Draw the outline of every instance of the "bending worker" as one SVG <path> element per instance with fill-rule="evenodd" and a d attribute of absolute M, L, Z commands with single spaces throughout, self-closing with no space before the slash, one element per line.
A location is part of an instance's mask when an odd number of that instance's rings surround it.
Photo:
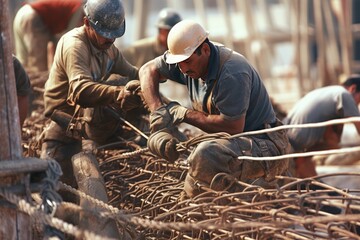
<path fill-rule="evenodd" d="M 170 161 L 175 161 L 179 154 L 175 151 L 178 141 L 172 134 L 172 127 L 181 122 L 190 124 L 208 133 L 214 133 L 225 132 L 232 135 L 281 125 L 281 121 L 277 120 L 267 92 L 257 72 L 242 55 L 223 46 L 214 45 L 208 38 L 208 32 L 204 30 L 202 26 L 192 20 L 183 20 L 174 26 L 169 33 L 168 40 L 169 51 L 145 64 L 140 70 L 140 80 L 144 98 L 150 109 L 150 127 L 152 134 L 147 142 L 151 151 Z M 254 135 L 247 137 L 221 138 L 202 142 L 193 150 L 188 159 L 190 167 L 185 182 L 185 191 L 189 197 L 193 197 L 202 192 L 196 183 L 209 187 L 214 177 L 221 172 L 230 175 L 240 180 L 266 186 L 274 183 L 275 176 L 283 173 L 287 170 L 288 160 L 272 161 L 257 161 L 239 160 L 238 157 L 243 155 L 259 157 L 280 155 L 288 152 L 289 143 L 285 131 L 277 131 L 272 133 Z M 192 103 L 193 109 L 188 109 L 174 102 L 165 105 L 159 95 L 159 85 L 164 79 L 169 79 L 187 86 Z M 217 190 L 225 190 L 230 186 L 220 185 Z M 227 189 L 231 191 L 240 189 Z"/>
<path fill-rule="evenodd" d="M 84 0 L 36 0 L 28 3 L 19 9 L 15 16 L 13 25 L 14 31 L 16 55 L 20 61 L 25 67 L 35 71 L 44 71 L 48 70 L 48 59 L 50 63 L 53 60 L 47 58 L 53 56 L 55 49 L 50 47 L 48 53 L 48 44 L 51 43 L 56 46 L 58 40 L 62 34 L 74 28 L 82 25 L 83 13 L 82 8 Z"/>
<path fill-rule="evenodd" d="M 318 123 L 341 118 L 352 117 L 356 117 L 360 116 L 358 105 L 360 102 L 360 75 L 352 75 L 346 79 L 342 85 L 328 86 L 313 90 L 300 99 L 290 111 L 287 116 L 283 121 L 287 124 L 292 125 L 297 124 Z M 334 149 L 338 149 L 343 129 L 343 124 L 338 124 L 325 127 L 309 128 L 296 128 L 288 129 L 288 136 L 291 144 L 295 152 L 315 151 Z M 297 177 L 303 178 L 316 176 L 317 174 L 314 162 L 311 157 L 301 157 L 295 158 L 295 169 Z M 360 135 L 360 122 L 353 123 Z"/>

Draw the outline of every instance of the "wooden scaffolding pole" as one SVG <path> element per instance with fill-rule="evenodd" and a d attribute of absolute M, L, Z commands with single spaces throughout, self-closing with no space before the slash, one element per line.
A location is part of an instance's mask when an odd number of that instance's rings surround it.
<path fill-rule="evenodd" d="M 17 100 L 15 78 L 12 61 L 11 44 L 11 38 L 9 26 L 10 26 L 9 20 L 7 0 L 1 0 L 0 10 L 1 8 L 0 23 L 0 29 L 1 33 L 0 44 L 0 95 L 0 134 L 2 138 L 2 141 L 0 149 L 0 159 L 19 159 L 21 156 L 21 138 L 18 108 L 17 107 Z"/>
<path fill-rule="evenodd" d="M 22 155 L 21 144 L 21 137 L 17 100 L 15 78 L 11 52 L 10 20 L 7 0 L 0 0 L 0 135 L 2 139 L 0 149 L 0 161 L 12 159 L 11 160 L 20 159 Z M 20 212 L 11 204 L 0 197 L 0 215 L 2 216 L 0 219 L 0 239 L 32 239 L 30 222 L 28 216 Z M 18 176 L 10 176 L 0 178 L 0 187 L 2 188 L 19 183 L 20 179 Z"/>
<path fill-rule="evenodd" d="M 148 17 L 149 13 L 148 8 L 149 10 L 149 1 L 139 0 L 135 0 L 134 5 L 134 11 L 133 16 L 135 20 L 135 28 L 134 26 L 135 32 L 135 40 L 142 39 L 146 37 L 147 37 L 147 31 L 146 33 Z"/>

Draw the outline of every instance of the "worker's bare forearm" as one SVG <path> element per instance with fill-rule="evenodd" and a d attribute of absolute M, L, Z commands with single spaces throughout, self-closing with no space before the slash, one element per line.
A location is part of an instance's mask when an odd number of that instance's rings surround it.
<path fill-rule="evenodd" d="M 159 74 L 155 68 L 155 66 L 153 62 L 149 62 L 146 64 L 140 69 L 139 74 L 142 93 L 145 100 L 151 112 L 152 111 L 153 111 L 160 107 L 163 103 L 162 103 L 159 91 L 160 76 Z"/>
<path fill-rule="evenodd" d="M 243 130 L 243 121 L 242 119 L 236 120 L 228 120 L 224 119 L 224 117 L 220 115 L 211 115 L 200 112 L 199 111 L 189 110 L 186 115 L 185 118 L 184 122 L 199 128 L 200 129 L 206 132 L 211 133 L 222 132 L 226 132 L 230 134 L 234 134 L 241 133 Z"/>

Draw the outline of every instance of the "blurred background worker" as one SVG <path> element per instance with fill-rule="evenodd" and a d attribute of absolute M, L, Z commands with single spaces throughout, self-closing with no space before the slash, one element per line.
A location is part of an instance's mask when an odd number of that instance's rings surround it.
<path fill-rule="evenodd" d="M 38 0 L 26 4 L 19 9 L 14 19 L 13 26 L 16 54 L 18 58 L 25 68 L 36 71 L 46 71 L 52 62 L 53 55 L 55 51 L 55 47 L 58 40 L 62 34 L 82 24 L 83 12 L 82 8 L 83 0 Z"/>
<path fill-rule="evenodd" d="M 352 75 L 343 82 L 342 86 L 328 86 L 313 90 L 300 99 L 290 111 L 285 119 L 283 120 L 285 124 L 297 124 L 318 123 L 330 120 L 349 117 L 355 117 L 360 116 L 358 105 L 360 102 L 360 75 Z M 339 148 L 343 127 L 342 123 L 325 127 L 313 128 L 294 128 L 288 130 L 288 136 L 291 144 L 295 152 L 312 151 L 335 149 Z M 295 169 L 297 177 L 305 178 L 317 175 L 314 162 L 312 161 L 312 157 L 299 157 L 295 159 Z M 360 135 L 360 122 L 353 123 Z"/>
<path fill-rule="evenodd" d="M 174 9 L 170 8 L 164 8 L 159 12 L 156 26 L 158 31 L 158 35 L 138 40 L 123 50 L 122 51 L 125 58 L 132 64 L 139 68 L 147 62 L 161 55 L 168 49 L 167 42 L 168 35 L 172 27 L 183 19 Z M 190 101 L 187 97 L 187 91 L 186 87 L 171 81 L 168 81 L 160 86 L 160 91 L 162 95 L 170 99 L 181 99 L 180 103 L 190 107 Z"/>
<path fill-rule="evenodd" d="M 168 48 L 167 43 L 167 39 L 170 29 L 177 23 L 182 20 L 181 16 L 174 10 L 169 8 L 164 8 L 159 13 L 158 18 L 156 26 L 158 28 L 158 32 L 157 36 L 150 37 L 142 39 L 136 41 L 131 45 L 123 50 L 123 54 L 128 61 L 132 64 L 140 68 L 142 65 L 158 56 L 162 55 Z"/>

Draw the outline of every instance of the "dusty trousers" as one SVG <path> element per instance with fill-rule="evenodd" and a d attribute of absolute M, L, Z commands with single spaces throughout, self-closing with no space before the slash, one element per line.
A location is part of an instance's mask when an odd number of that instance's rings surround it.
<path fill-rule="evenodd" d="M 54 159 L 60 164 L 63 174 L 59 180 L 75 188 L 77 188 L 76 180 L 73 173 L 73 169 L 71 159 L 74 154 L 79 153 L 82 149 L 82 145 L 81 141 L 76 139 L 72 138 L 66 136 L 66 131 L 54 121 L 51 121 L 45 132 L 45 135 L 43 140 L 41 154 L 40 159 Z"/>
<path fill-rule="evenodd" d="M 210 140 L 201 143 L 193 150 L 188 159 L 190 167 L 185 181 L 184 190 L 189 197 L 194 197 L 202 192 L 196 183 L 199 183 L 206 187 L 212 188 L 213 184 L 213 178 L 220 173 L 224 173 L 232 176 L 236 179 L 241 181 L 250 183 L 259 178 L 257 182 L 265 187 L 269 187 L 275 183 L 275 176 L 284 174 L 287 171 L 289 159 L 270 161 L 265 161 L 241 160 L 237 158 L 240 156 L 250 156 L 257 157 L 276 156 L 290 153 L 290 145 L 284 129 L 279 131 L 246 137 L 227 138 Z M 217 184 L 216 190 L 227 190 L 232 191 L 228 187 Z"/>

